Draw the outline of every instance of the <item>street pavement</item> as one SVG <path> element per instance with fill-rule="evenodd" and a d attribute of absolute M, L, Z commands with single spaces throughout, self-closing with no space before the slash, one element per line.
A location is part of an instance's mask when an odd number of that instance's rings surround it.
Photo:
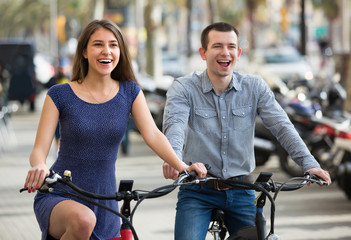
<path fill-rule="evenodd" d="M 276 206 L 275 231 L 282 240 L 326 240 L 337 239 L 342 240 L 351 239 L 351 203 L 334 183 L 331 187 L 325 188 L 313 185 L 294 192 L 283 192 L 277 197 Z M 25 105 L 20 107 L 18 111 L 12 115 L 12 123 L 17 140 L 16 146 L 0 155 L 0 240 L 33 240 L 40 239 L 40 231 L 32 209 L 33 195 L 25 192 L 20 194 L 18 190 L 23 186 L 25 177 L 29 167 L 28 158 L 35 139 L 35 132 L 38 124 L 40 113 L 40 107 L 45 94 L 41 94 L 37 103 L 37 111 L 30 113 Z M 134 189 L 150 190 L 171 183 L 171 181 L 163 179 L 161 167 L 161 161 L 144 143 L 139 134 L 132 132 L 131 137 L 130 155 L 126 156 L 119 154 L 116 167 L 118 181 L 122 179 L 134 179 Z M 173 228 L 177 190 L 161 198 L 143 201 L 136 212 L 134 219 L 134 225 L 140 239 L 153 240 L 173 239 Z M 264 171 L 273 172 L 275 181 L 284 181 L 289 177 L 280 171 L 277 159 L 273 157 L 265 166 L 257 168 L 255 172 Z M 56 154 L 53 146 L 47 159 L 49 166 L 54 160 Z M 265 210 L 268 226 L 269 224 L 269 204 Z"/>

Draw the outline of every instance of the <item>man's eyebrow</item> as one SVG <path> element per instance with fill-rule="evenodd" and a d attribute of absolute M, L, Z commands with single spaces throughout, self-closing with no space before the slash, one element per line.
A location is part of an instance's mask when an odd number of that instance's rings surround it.
<path fill-rule="evenodd" d="M 225 45 L 224 44 L 220 42 L 215 42 L 217 43 L 213 43 L 211 46 L 221 45 Z M 233 46 L 237 46 L 237 44 L 235 43 L 230 43 L 227 45 Z"/>

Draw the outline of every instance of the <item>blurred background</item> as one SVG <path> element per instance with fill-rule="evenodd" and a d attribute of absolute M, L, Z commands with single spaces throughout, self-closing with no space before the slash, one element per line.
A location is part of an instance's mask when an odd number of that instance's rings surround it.
<path fill-rule="evenodd" d="M 336 172 L 340 165 L 340 160 L 331 164 L 335 154 L 331 152 L 334 142 L 335 134 L 328 134 L 331 140 L 315 141 L 316 127 L 328 121 L 329 127 L 335 130 L 340 123 L 344 123 L 344 135 L 351 142 L 350 126 L 351 94 L 350 50 L 351 38 L 351 0 L 180 0 L 174 1 L 156 0 L 17 0 L 1 0 L 0 5 L 0 73 L 0 150 L 6 149 L 13 134 L 9 116 L 23 106 L 27 106 L 29 112 L 33 112 L 42 105 L 36 103 L 38 96 L 52 85 L 68 81 L 78 38 L 83 27 L 93 19 L 109 18 L 120 26 L 127 39 L 137 77 L 144 90 L 148 105 L 158 127 L 162 130 L 162 119 L 167 89 L 176 77 L 207 68 L 198 53 L 201 30 L 212 22 L 225 21 L 237 27 L 240 33 L 240 43 L 243 53 L 236 67 L 236 71 L 260 75 L 276 94 L 276 98 L 286 111 L 314 155 L 323 166 L 331 169 L 330 164 Z M 263 165 L 272 153 L 280 155 L 282 168 L 291 175 L 299 174 L 299 170 L 291 169 L 291 160 L 258 120 L 256 124 L 256 165 Z M 129 154 L 129 131 L 136 130 L 132 118 L 121 147 L 123 154 Z M 351 160 L 347 159 L 347 170 L 351 174 Z M 319 138 L 326 132 L 324 130 L 317 133 Z M 333 157 L 324 157 L 326 151 Z"/>
<path fill-rule="evenodd" d="M 196 71 L 205 70 L 206 66 L 198 54 L 201 30 L 212 22 L 225 21 L 235 26 L 240 31 L 240 47 L 244 50 L 235 69 L 240 72 L 260 75 L 272 89 L 278 101 L 287 113 L 295 127 L 318 162 L 329 171 L 336 187 L 320 190 L 313 200 L 298 196 L 281 209 L 292 209 L 292 216 L 298 213 L 292 205 L 306 206 L 299 214 L 304 217 L 307 213 L 311 214 L 318 213 L 317 218 L 325 217 L 325 222 L 318 227 L 314 221 L 307 226 L 304 219 L 296 221 L 307 227 L 304 238 L 299 238 L 287 231 L 285 239 L 348 239 L 351 234 L 350 210 L 351 190 L 351 50 L 351 0 L 128 0 L 0 0 L 0 177 L 0 199 L 0 239 L 39 239 L 39 231 L 31 208 L 32 196 L 18 196 L 18 190 L 29 167 L 28 158 L 33 144 L 44 96 L 50 86 L 68 81 L 71 73 L 71 65 L 79 35 L 84 26 L 94 19 L 109 18 L 119 25 L 127 38 L 137 78 L 143 89 L 150 110 L 158 127 L 162 130 L 162 119 L 167 90 L 175 78 Z M 159 187 L 162 176 L 159 159 L 145 146 L 131 118 L 120 149 L 119 163 L 122 168 L 119 174 L 141 176 L 147 171 L 147 181 L 138 179 L 147 189 L 152 183 Z M 281 179 L 302 174 L 301 170 L 257 118 L 255 133 L 255 156 L 258 169 L 284 173 Z M 54 146 L 47 161 L 53 162 L 57 153 Z M 320 228 L 320 234 L 315 236 L 310 226 Z M 173 212 L 172 207 L 166 207 Z M 329 217 L 335 213 L 335 218 Z"/>
<path fill-rule="evenodd" d="M 175 1 L 157 0 L 64 0 L 1 0 L 0 5 L 0 62 L 2 75 L 7 75 L 7 84 L 3 83 L 1 94 L 10 100 L 27 101 L 31 104 L 30 110 L 35 109 L 35 96 L 55 73 L 60 58 L 65 57 L 71 59 L 74 55 L 77 39 L 82 28 L 93 19 L 110 18 L 119 25 L 127 37 L 130 49 L 140 81 L 152 80 L 161 88 L 167 88 L 173 77 L 180 76 L 194 70 L 203 70 L 205 66 L 199 57 L 197 51 L 200 45 L 200 34 L 202 29 L 211 22 L 224 21 L 232 24 L 240 30 L 240 43 L 243 50 L 242 59 L 238 66 L 239 71 L 254 70 L 259 74 L 268 75 L 272 73 L 277 77 L 289 78 L 291 74 L 314 80 L 331 76 L 336 72 L 340 74 L 340 83 L 347 90 L 347 82 L 351 82 L 348 72 L 350 53 L 350 15 L 351 3 L 347 0 L 196 0 L 179 0 Z M 289 56 L 284 60 L 294 62 L 298 59 L 305 61 L 295 69 L 287 68 L 281 69 L 279 74 L 271 68 L 257 69 L 267 62 L 263 53 L 274 54 L 275 49 L 267 50 L 268 48 L 281 46 L 293 48 L 284 50 Z M 346 101 L 344 108 L 350 110 L 350 101 Z M 25 71 L 30 73 L 18 73 L 20 66 Z M 264 49 L 261 53 L 254 51 L 258 49 Z M 279 59 L 276 63 L 283 63 Z"/>
<path fill-rule="evenodd" d="M 159 82 L 157 85 L 167 88 L 172 77 L 180 76 L 194 70 L 203 70 L 204 66 L 197 53 L 200 43 L 200 34 L 202 29 L 211 22 L 224 21 L 232 24 L 240 30 L 240 43 L 243 50 L 242 60 L 238 66 L 238 70 L 244 71 L 248 69 L 258 71 L 257 74 L 269 75 L 272 71 L 275 76 L 283 77 L 285 82 L 293 74 L 314 80 L 332 75 L 336 72 L 340 74 L 340 83 L 347 91 L 347 82 L 351 82 L 348 72 L 350 53 L 350 16 L 351 2 L 347 0 L 181 0 L 174 1 L 156 0 L 50 0 L 1 0 L 0 5 L 0 44 L 0 57 L 1 71 L 12 76 L 12 81 L 9 80 L 7 97 L 11 100 L 28 101 L 31 105 L 31 111 L 35 108 L 35 96 L 54 74 L 61 57 L 73 58 L 77 40 L 82 28 L 93 19 L 110 18 L 119 25 L 127 37 L 134 62 L 136 71 L 140 74 L 139 78 Z M 267 62 L 263 54 L 274 54 L 275 49 L 268 50 L 268 48 L 281 46 L 293 48 L 282 50 L 289 55 L 285 60 L 293 62 L 302 56 L 304 63 L 293 70 L 289 67 L 284 69 L 279 74 L 272 70 L 252 68 L 251 64 L 260 67 Z M 29 73 L 33 67 L 33 73 L 19 76 L 18 69 L 22 66 Z M 347 103 L 351 101 L 346 101 L 345 108 L 350 111 L 351 107 Z M 264 49 L 260 55 L 257 49 Z M 279 59 L 276 63 L 283 63 Z"/>

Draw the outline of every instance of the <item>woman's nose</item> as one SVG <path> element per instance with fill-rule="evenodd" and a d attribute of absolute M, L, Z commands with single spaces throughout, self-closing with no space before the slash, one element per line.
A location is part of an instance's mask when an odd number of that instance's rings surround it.
<path fill-rule="evenodd" d="M 107 55 L 111 53 L 110 48 L 108 45 L 105 45 L 103 48 L 103 54 L 107 54 Z"/>

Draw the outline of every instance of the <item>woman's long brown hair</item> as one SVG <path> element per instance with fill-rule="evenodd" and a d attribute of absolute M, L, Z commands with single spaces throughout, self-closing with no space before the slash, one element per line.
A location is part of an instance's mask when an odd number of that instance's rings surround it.
<path fill-rule="evenodd" d="M 112 32 L 115 36 L 118 42 L 120 49 L 120 58 L 118 63 L 114 70 L 111 73 L 111 77 L 116 80 L 121 81 L 127 81 L 131 80 L 137 82 L 132 66 L 131 59 L 127 43 L 119 27 L 115 23 L 110 20 L 106 19 L 100 20 L 94 20 L 87 25 L 82 32 L 79 38 L 73 64 L 71 81 L 75 81 L 82 82 L 86 76 L 89 69 L 88 60 L 83 56 L 83 52 L 86 50 L 88 42 L 91 36 L 96 30 L 100 28 L 104 28 Z"/>

